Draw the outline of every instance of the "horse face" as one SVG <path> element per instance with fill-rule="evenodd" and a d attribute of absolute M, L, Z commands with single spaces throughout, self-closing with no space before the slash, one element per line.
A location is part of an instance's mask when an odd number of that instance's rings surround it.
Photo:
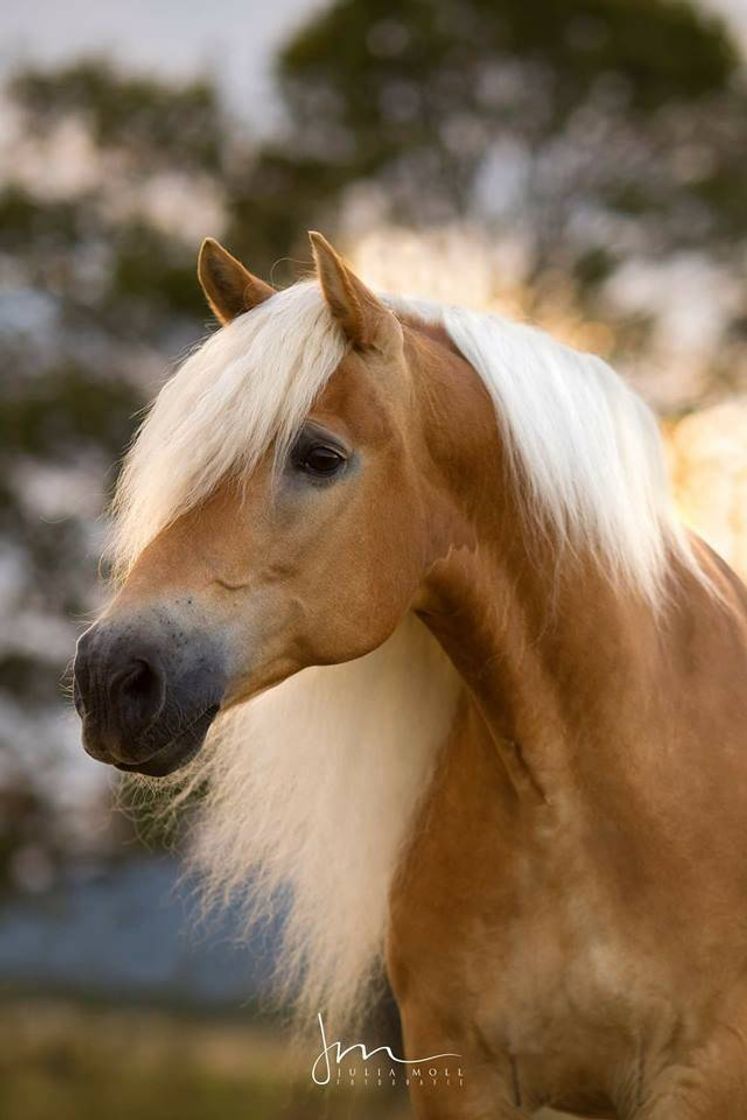
<path fill-rule="evenodd" d="M 388 638 L 411 605 L 423 572 L 425 553 L 425 505 L 411 446 L 408 374 L 399 322 L 388 312 L 371 344 L 350 351 L 321 392 L 291 446 L 279 459 L 271 447 L 248 477 L 222 481 L 207 499 L 172 523 L 144 549 L 108 610 L 80 639 L 75 666 L 75 702 L 83 721 L 83 742 L 89 753 L 122 769 L 160 776 L 180 767 L 197 752 L 215 715 L 309 666 L 343 662 L 371 651 Z"/>

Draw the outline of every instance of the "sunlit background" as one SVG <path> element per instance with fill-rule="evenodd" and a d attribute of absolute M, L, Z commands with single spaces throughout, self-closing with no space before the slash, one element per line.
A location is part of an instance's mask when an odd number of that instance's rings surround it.
<path fill-rule="evenodd" d="M 118 792 L 104 769 L 83 755 L 64 685 L 76 635 L 103 595 L 98 569 L 107 497 L 139 411 L 183 353 L 212 327 L 194 280 L 194 261 L 202 236 L 218 236 L 256 272 L 284 285 L 308 269 L 307 228 L 324 229 L 371 284 L 524 317 L 610 359 L 660 414 L 677 502 L 685 519 L 747 576 L 747 158 L 747 0 L 693 3 L 661 0 L 260 0 L 35 2 L 7 6 L 0 18 L 0 505 L 3 532 L 0 571 L 0 1115 L 15 1120 L 63 1120 L 92 1115 L 199 1118 L 227 1117 L 396 1116 L 403 1103 L 380 1090 L 354 1102 L 323 1099 L 296 1087 L 281 1028 L 261 1010 L 273 948 L 271 931 L 248 952 L 235 945 L 231 920 L 193 931 L 189 885 L 178 884 L 180 835 L 111 809 Z"/>

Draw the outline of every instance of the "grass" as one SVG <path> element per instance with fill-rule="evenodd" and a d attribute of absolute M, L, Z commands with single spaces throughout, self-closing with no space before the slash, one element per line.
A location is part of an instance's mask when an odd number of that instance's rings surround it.
<path fill-rule="evenodd" d="M 318 1089 L 290 1052 L 287 1042 L 269 1029 L 240 1023 L 190 1019 L 153 1011 L 84 1007 L 67 1003 L 24 1000 L 0 1005 L 0 1116 L 5 1120 L 168 1120 L 385 1120 L 404 1120 L 410 1114 L 404 1096 L 388 1088 L 370 1088 L 352 1092 Z"/>

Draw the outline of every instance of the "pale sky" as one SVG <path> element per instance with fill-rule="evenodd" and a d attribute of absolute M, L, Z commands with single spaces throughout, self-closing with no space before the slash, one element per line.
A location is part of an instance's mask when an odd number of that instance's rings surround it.
<path fill-rule="evenodd" d="M 219 79 L 233 107 L 261 130 L 266 128 L 273 106 L 271 68 L 275 50 L 314 10 L 324 5 L 322 0 L 186 0 L 48 0 L 25 0 L 4 6 L 0 15 L 0 73 L 21 62 L 54 63 L 83 54 L 102 53 L 128 64 L 185 78 L 200 70 L 212 72 Z"/>
<path fill-rule="evenodd" d="M 55 0 L 24 0 L 4 5 L 0 18 L 0 73 L 21 61 L 55 62 L 92 52 L 106 53 L 129 64 L 182 77 L 201 69 L 211 71 L 220 79 L 233 107 L 262 131 L 272 126 L 275 103 L 272 92 L 271 66 L 275 49 L 316 9 L 324 6 L 325 0 L 187 0 Z M 726 14 L 747 47 L 747 0 L 701 0 L 708 7 Z"/>

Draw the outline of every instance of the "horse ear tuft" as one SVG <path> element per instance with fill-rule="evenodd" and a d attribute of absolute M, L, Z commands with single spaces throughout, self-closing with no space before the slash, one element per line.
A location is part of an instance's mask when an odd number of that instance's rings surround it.
<path fill-rule="evenodd" d="M 309 235 L 318 277 L 326 302 L 351 343 L 361 349 L 378 346 L 386 332 L 383 328 L 396 326 L 395 318 L 374 293 L 370 291 L 346 264 L 321 233 L 310 231 Z"/>
<path fill-rule="evenodd" d="M 250 310 L 275 294 L 275 289 L 251 273 L 218 242 L 212 238 L 206 238 L 201 245 L 198 260 L 198 279 L 211 309 L 222 324 L 228 323 L 238 315 Z"/>

